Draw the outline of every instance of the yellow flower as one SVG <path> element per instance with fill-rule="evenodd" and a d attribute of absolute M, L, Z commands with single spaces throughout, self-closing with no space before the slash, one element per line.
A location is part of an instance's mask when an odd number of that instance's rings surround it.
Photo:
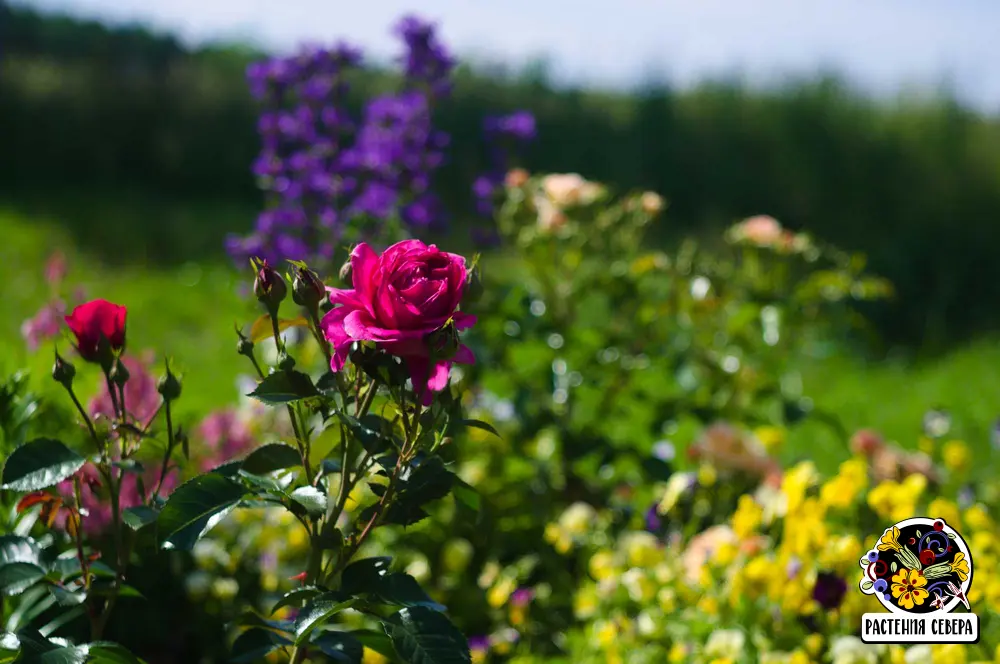
<path fill-rule="evenodd" d="M 773 454 L 780 450 L 783 446 L 785 442 L 785 431 L 783 428 L 774 426 L 763 426 L 758 428 L 754 431 L 754 435 L 762 445 L 768 454 Z"/>
<path fill-rule="evenodd" d="M 881 516 L 896 522 L 912 517 L 916 509 L 917 502 L 926 487 L 927 481 L 926 476 L 915 474 L 907 477 L 903 482 L 885 481 L 872 489 L 868 495 L 868 505 Z"/>
<path fill-rule="evenodd" d="M 789 664 L 811 664 L 812 660 L 807 653 L 800 649 L 797 649 L 791 653 L 789 660 L 788 659 Z"/>
<path fill-rule="evenodd" d="M 599 601 L 596 591 L 593 585 L 588 585 L 580 588 L 574 597 L 574 614 L 579 620 L 584 620 L 593 616 L 597 613 Z"/>
<path fill-rule="evenodd" d="M 697 477 L 699 484 L 705 487 L 709 487 L 714 485 L 717 478 L 717 472 L 713 465 L 704 462 L 699 468 Z"/>
<path fill-rule="evenodd" d="M 719 602 L 713 597 L 706 595 L 697 602 L 697 609 L 707 615 L 714 616 L 718 615 L 719 611 Z"/>
<path fill-rule="evenodd" d="M 594 579 L 600 581 L 604 579 L 612 577 L 618 573 L 615 564 L 615 558 L 613 553 L 609 551 L 603 550 L 595 553 L 591 558 L 588 565 L 589 572 Z"/>
<path fill-rule="evenodd" d="M 636 531 L 622 536 L 619 542 L 619 547 L 626 552 L 630 566 L 643 568 L 654 567 L 664 558 L 665 553 L 654 534 L 643 531 Z"/>
<path fill-rule="evenodd" d="M 902 608 L 909 610 L 916 605 L 922 605 L 924 601 L 929 595 L 926 589 L 927 581 L 921 571 L 902 568 L 892 578 L 891 592 Z"/>
<path fill-rule="evenodd" d="M 720 568 L 728 567 L 736 558 L 739 552 L 738 548 L 734 543 L 726 542 L 719 546 L 710 560 L 710 563 L 712 563 Z"/>
<path fill-rule="evenodd" d="M 817 498 L 809 498 L 802 502 L 800 508 L 794 512 L 790 511 L 784 522 L 781 548 L 785 553 L 797 556 L 803 560 L 808 559 L 822 548 L 828 536 L 828 529 L 825 519 L 825 511 Z"/>
<path fill-rule="evenodd" d="M 868 469 L 867 460 L 860 458 L 852 458 L 842 463 L 838 474 L 825 483 L 821 488 L 820 495 L 822 502 L 827 506 L 834 508 L 845 509 L 851 506 L 859 494 L 868 486 Z"/>
<path fill-rule="evenodd" d="M 704 652 L 705 657 L 720 658 L 731 660 L 735 660 L 739 658 L 743 652 L 746 642 L 746 636 L 743 631 L 736 629 L 718 629 L 711 634 L 705 645 Z"/>
<path fill-rule="evenodd" d="M 662 587 L 657 594 L 657 601 L 660 608 L 666 614 L 672 613 L 677 609 L 676 594 L 672 588 Z"/>
<path fill-rule="evenodd" d="M 502 606 L 507 602 L 511 595 L 517 587 L 517 583 L 514 579 L 507 577 L 499 580 L 497 584 L 490 589 L 487 594 L 487 600 L 490 606 L 494 608 L 498 608 Z"/>
<path fill-rule="evenodd" d="M 951 571 L 957 574 L 963 583 L 968 578 L 969 572 L 969 565 L 964 553 L 960 552 L 957 552 L 953 560 L 951 561 L 950 566 Z"/>
<path fill-rule="evenodd" d="M 993 523 L 988 513 L 982 504 L 977 503 L 968 508 L 964 514 L 964 521 L 972 531 L 984 531 L 993 529 Z"/>
<path fill-rule="evenodd" d="M 657 512 L 662 516 L 667 515 L 677 504 L 682 496 L 686 493 L 691 490 L 692 486 L 696 479 L 694 474 L 690 473 L 674 473 L 668 481 L 665 492 L 660 502 L 657 507 Z"/>
<path fill-rule="evenodd" d="M 966 443 L 960 440 L 952 440 L 945 443 L 942 448 L 942 460 L 946 468 L 955 472 L 960 472 L 968 467 L 971 460 L 971 453 Z"/>
<path fill-rule="evenodd" d="M 569 506 L 559 518 L 559 525 L 571 536 L 576 536 L 584 534 L 593 527 L 593 523 L 597 516 L 595 509 L 587 503 L 579 501 Z"/>
<path fill-rule="evenodd" d="M 744 494 L 740 496 L 736 512 L 733 514 L 731 522 L 733 530 L 739 539 L 743 540 L 751 536 L 762 522 L 763 511 L 751 495 Z"/>
<path fill-rule="evenodd" d="M 967 646 L 960 644 L 949 644 L 945 645 L 935 644 L 931 646 L 933 661 L 936 664 L 965 664 L 967 660 L 966 649 Z"/>
<path fill-rule="evenodd" d="M 961 522 L 959 508 L 955 503 L 946 499 L 938 497 L 932 500 L 928 505 L 927 512 L 934 518 L 938 518 L 942 519 L 949 525 L 957 529 L 961 528 Z"/>
<path fill-rule="evenodd" d="M 597 645 L 602 648 L 607 648 L 615 643 L 619 632 L 617 625 L 613 621 L 599 620 L 594 623 L 594 639 Z"/>
<path fill-rule="evenodd" d="M 668 661 L 672 664 L 679 664 L 688 660 L 688 649 L 686 645 L 679 642 L 677 642 L 672 645 L 668 655 Z M 1000 653 L 1000 647 L 998 647 L 998 653 Z"/>
<path fill-rule="evenodd" d="M 798 464 L 787 472 L 783 477 L 781 489 L 786 498 L 787 511 L 790 513 L 798 510 L 805 498 L 806 491 L 816 482 L 819 476 L 813 463 L 806 461 Z"/>
<path fill-rule="evenodd" d="M 823 646 L 823 636 L 819 634 L 812 634 L 805 638 L 804 643 L 807 653 L 813 657 L 817 657 L 822 652 Z"/>
<path fill-rule="evenodd" d="M 389 659 L 376 651 L 366 646 L 364 646 L 363 653 L 362 664 L 388 664 Z"/>

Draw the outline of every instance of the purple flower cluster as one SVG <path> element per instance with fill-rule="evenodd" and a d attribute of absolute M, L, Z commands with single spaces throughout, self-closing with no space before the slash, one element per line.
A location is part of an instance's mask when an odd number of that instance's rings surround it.
<path fill-rule="evenodd" d="M 338 242 L 353 241 L 364 237 L 345 237 L 355 219 L 368 221 L 367 232 L 374 232 L 386 222 L 398 220 L 410 228 L 426 228 L 442 222 L 441 205 L 429 189 L 431 177 L 443 162 L 448 136 L 432 127 L 432 102 L 449 93 L 454 60 L 436 38 L 434 26 L 409 15 L 395 27 L 407 48 L 402 60 L 407 81 L 402 92 L 369 99 L 359 120 L 348 109 L 348 77 L 362 62 L 360 50 L 343 44 L 327 49 L 310 46 L 291 56 L 251 64 L 247 74 L 251 93 L 262 106 L 258 127 L 263 149 L 252 167 L 260 187 L 266 192 L 267 208 L 259 215 L 254 232 L 247 237 L 231 237 L 226 244 L 231 257 L 241 262 L 254 255 L 276 263 L 289 258 L 329 265 Z"/>
<path fill-rule="evenodd" d="M 472 188 L 478 212 L 484 216 L 492 216 L 495 209 L 497 195 L 503 184 L 507 170 L 511 167 L 511 157 L 526 143 L 534 139 L 536 135 L 535 117 L 529 112 L 522 110 L 507 115 L 486 117 L 483 126 L 489 152 L 489 170 L 479 176 L 473 183 Z"/>

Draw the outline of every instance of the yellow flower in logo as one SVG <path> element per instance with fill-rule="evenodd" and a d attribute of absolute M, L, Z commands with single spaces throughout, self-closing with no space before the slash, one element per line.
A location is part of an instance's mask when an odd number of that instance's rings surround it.
<path fill-rule="evenodd" d="M 958 551 L 950 564 L 951 571 L 957 574 L 962 582 L 966 581 L 969 575 L 969 565 L 964 553 Z"/>
<path fill-rule="evenodd" d="M 881 551 L 887 551 L 889 550 L 900 551 L 900 545 L 898 539 L 900 532 L 899 528 L 894 526 L 891 530 L 886 531 L 880 539 L 877 548 Z"/>
<path fill-rule="evenodd" d="M 892 578 L 891 592 L 901 607 L 907 610 L 911 609 L 916 605 L 922 605 L 924 601 L 929 595 L 926 589 L 927 580 L 920 570 L 902 568 Z"/>

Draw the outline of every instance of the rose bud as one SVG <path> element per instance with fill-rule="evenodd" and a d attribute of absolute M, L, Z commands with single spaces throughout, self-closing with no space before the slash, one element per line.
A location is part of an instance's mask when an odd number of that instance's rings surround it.
<path fill-rule="evenodd" d="M 69 389 L 75 376 L 76 371 L 74 366 L 69 362 L 63 358 L 56 352 L 52 373 L 53 379 L 64 386 Z"/>
<path fill-rule="evenodd" d="M 338 275 L 342 282 L 350 284 L 352 282 L 352 260 L 349 258 L 342 266 L 339 271 Z"/>
<path fill-rule="evenodd" d="M 527 183 L 530 177 L 528 171 L 522 168 L 514 168 L 507 172 L 505 179 L 505 186 L 513 189 L 522 187 Z"/>
<path fill-rule="evenodd" d="M 482 282 L 481 271 L 477 263 L 470 271 L 466 284 L 466 289 L 462 300 L 462 304 L 475 304 L 480 300 L 484 292 L 484 287 Z"/>
<path fill-rule="evenodd" d="M 285 371 L 291 371 L 295 366 L 295 360 L 289 355 L 286 352 L 282 351 L 278 359 L 277 365 L 280 370 Z"/>
<path fill-rule="evenodd" d="M 295 266 L 293 270 L 294 276 L 292 290 L 293 302 L 310 310 L 314 311 L 327 295 L 326 288 L 315 272 L 303 267 Z"/>
<path fill-rule="evenodd" d="M 254 284 L 254 292 L 257 299 L 267 307 L 269 311 L 275 311 L 287 295 L 287 286 L 281 275 L 270 266 L 267 261 L 263 260 L 257 266 L 257 273 Z"/>
<path fill-rule="evenodd" d="M 64 319 L 76 338 L 76 350 L 85 361 L 98 363 L 108 369 L 112 363 L 112 354 L 123 350 L 125 346 L 126 317 L 127 313 L 126 307 L 99 299 L 79 305 Z"/>
<path fill-rule="evenodd" d="M 445 326 L 427 336 L 427 343 L 432 357 L 441 360 L 446 360 L 454 357 L 461 345 L 458 332 L 451 320 Z"/>
<path fill-rule="evenodd" d="M 173 401 L 180 397 L 181 391 L 181 387 L 180 383 L 170 370 L 169 365 L 166 366 L 166 374 L 160 378 L 157 384 L 157 391 L 162 396 L 165 401 Z"/>
<path fill-rule="evenodd" d="M 238 354 L 243 355 L 249 358 L 253 357 L 254 344 L 251 340 L 244 336 L 237 326 L 236 330 L 238 337 L 237 350 Z"/>

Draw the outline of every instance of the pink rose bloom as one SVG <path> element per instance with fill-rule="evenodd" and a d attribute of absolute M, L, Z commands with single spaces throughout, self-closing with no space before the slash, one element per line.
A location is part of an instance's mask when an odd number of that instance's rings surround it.
<path fill-rule="evenodd" d="M 147 428 L 159 409 L 162 399 L 157 390 L 157 380 L 146 367 L 153 362 L 153 356 L 148 352 L 143 354 L 143 360 L 123 356 L 122 360 L 129 373 L 129 379 L 124 386 L 125 400 L 125 407 L 131 421 L 140 428 Z M 113 405 L 106 381 L 102 379 L 99 393 L 90 401 L 89 410 L 93 417 L 100 415 L 114 420 L 115 414 Z"/>
<path fill-rule="evenodd" d="M 381 349 L 404 360 L 409 370 L 414 389 L 427 406 L 431 403 L 432 393 L 446 388 L 452 362 L 471 364 L 475 359 L 468 346 L 458 344 L 451 356 L 432 355 L 428 336 L 444 327 L 452 319 L 455 331 L 470 328 L 476 322 L 476 317 L 457 311 L 465 292 L 467 277 L 465 259 L 459 255 L 443 252 L 418 240 L 408 240 L 397 243 L 378 255 L 365 243 L 359 244 L 350 255 L 354 289 L 330 289 L 330 302 L 339 306 L 326 314 L 320 324 L 334 351 L 330 367 L 335 373 L 343 368 L 351 345 L 356 341 L 373 341 Z"/>
<path fill-rule="evenodd" d="M 201 463 L 202 470 L 207 471 L 240 456 L 251 449 L 256 444 L 249 426 L 245 419 L 233 408 L 213 412 L 201 422 L 198 428 L 198 433 L 207 452 Z"/>
<path fill-rule="evenodd" d="M 82 517 L 83 530 L 90 536 L 99 536 L 111 526 L 113 519 L 110 497 L 98 470 L 93 464 L 87 463 L 75 474 L 81 478 L 81 506 L 85 512 Z M 120 495 L 120 508 L 123 512 L 127 508 L 143 505 L 156 489 L 160 474 L 159 464 L 147 470 L 143 477 L 145 494 L 140 492 L 137 474 L 128 472 L 123 474 Z M 160 492 L 160 496 L 167 497 L 177 485 L 178 481 L 176 469 L 171 469 L 165 477 Z M 74 499 L 74 485 L 73 478 L 68 478 L 57 485 L 58 492 L 67 500 Z M 59 528 L 65 529 L 66 513 L 60 512 L 55 525 Z"/>
<path fill-rule="evenodd" d="M 24 321 L 21 327 L 21 333 L 30 351 L 36 351 L 42 342 L 57 337 L 62 328 L 66 307 L 64 302 L 60 300 L 54 300 L 41 308 L 34 317 Z"/>

